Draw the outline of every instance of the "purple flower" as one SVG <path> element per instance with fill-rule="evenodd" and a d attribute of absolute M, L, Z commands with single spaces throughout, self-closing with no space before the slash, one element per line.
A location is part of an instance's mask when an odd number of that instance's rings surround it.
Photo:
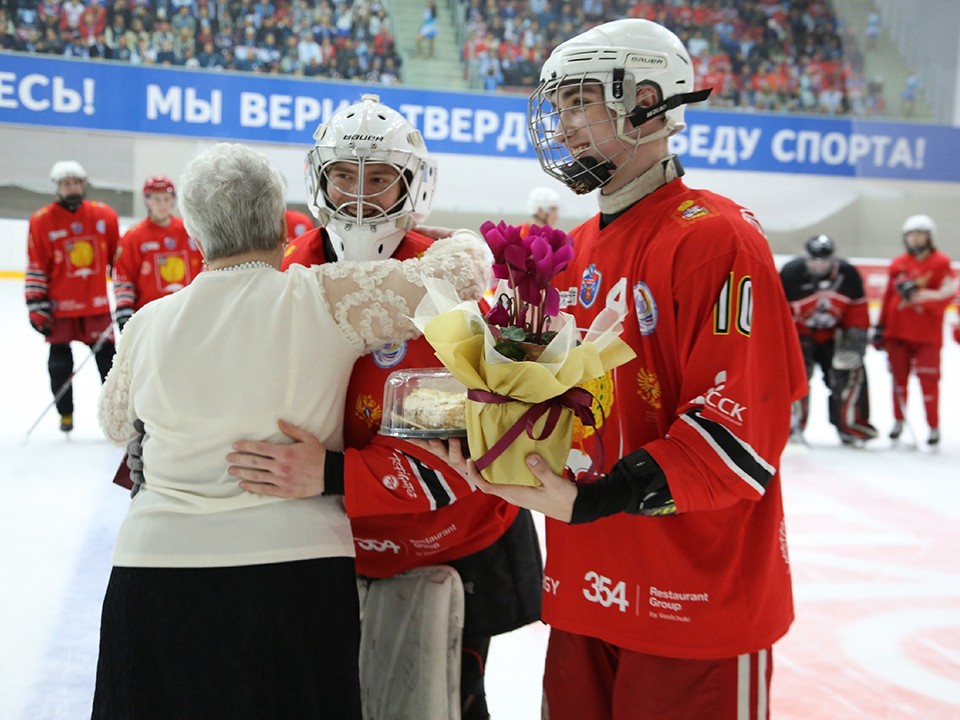
<path fill-rule="evenodd" d="M 504 327 L 512 325 L 512 319 L 509 306 L 511 302 L 507 296 L 501 295 L 485 317 L 488 324 Z"/>
<path fill-rule="evenodd" d="M 567 266 L 573 257 L 573 240 L 566 232 L 547 226 L 531 225 L 524 237 L 520 227 L 507 225 L 502 221 L 496 224 L 488 220 L 481 225 L 480 230 L 491 249 L 494 258 L 493 273 L 496 278 L 507 280 L 513 294 L 511 298 L 503 294 L 487 315 L 487 321 L 492 325 L 504 327 L 513 326 L 524 330 L 528 339 L 536 343 L 541 342 L 543 333 L 550 325 L 550 319 L 559 313 L 559 293 L 551 284 L 553 278 Z"/>

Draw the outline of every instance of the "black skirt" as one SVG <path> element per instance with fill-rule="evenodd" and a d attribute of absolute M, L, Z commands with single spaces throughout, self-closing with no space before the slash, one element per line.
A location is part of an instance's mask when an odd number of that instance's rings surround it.
<path fill-rule="evenodd" d="M 98 667 L 92 717 L 97 720 L 298 720 L 302 719 L 359 720 L 361 716 L 358 672 L 359 614 L 353 558 L 326 558 L 306 561 L 224 568 L 113 568 L 103 604 Z"/>

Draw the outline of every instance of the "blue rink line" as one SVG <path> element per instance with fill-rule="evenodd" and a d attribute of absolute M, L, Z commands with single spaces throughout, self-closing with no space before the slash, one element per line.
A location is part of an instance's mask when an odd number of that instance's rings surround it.
<path fill-rule="evenodd" d="M 73 574 L 64 594 L 63 604 L 50 636 L 37 679 L 29 692 L 20 720 L 78 720 L 90 717 L 95 681 L 98 651 L 101 605 L 111 569 L 111 558 L 117 531 L 116 513 L 108 506 L 109 494 L 125 497 L 128 492 L 113 485 L 105 473 L 103 499 L 91 518 L 91 522 L 80 548 Z"/>

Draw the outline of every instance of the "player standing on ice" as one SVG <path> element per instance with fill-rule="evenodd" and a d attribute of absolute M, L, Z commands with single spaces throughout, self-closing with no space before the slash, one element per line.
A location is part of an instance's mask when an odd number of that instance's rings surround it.
<path fill-rule="evenodd" d="M 829 420 L 837 428 L 842 444 L 854 444 L 875 438 L 878 432 L 869 422 L 869 401 L 867 377 L 863 361 L 868 339 L 870 320 L 861 275 L 851 263 L 835 256 L 835 243 L 829 236 L 822 234 L 809 238 L 805 244 L 805 255 L 791 260 L 781 268 L 780 275 L 787 298 L 790 303 L 804 356 L 808 381 L 812 378 L 815 367 L 820 367 L 824 381 L 829 389 Z M 800 441 L 806 427 L 809 411 L 809 395 L 794 404 L 793 437 Z"/>
<path fill-rule="evenodd" d="M 162 176 L 151 176 L 146 179 L 143 186 L 143 195 L 148 214 L 147 218 L 130 228 L 121 239 L 113 269 L 114 292 L 116 300 L 116 321 L 121 332 L 134 313 L 147 303 L 186 287 L 202 271 L 203 259 L 195 242 L 189 237 L 182 220 L 173 215 L 176 199 L 175 186 L 169 178 Z"/>
<path fill-rule="evenodd" d="M 29 220 L 25 293 L 30 325 L 45 337 L 49 347 L 48 372 L 62 431 L 69 432 L 73 429 L 73 404 L 72 381 L 74 361 L 70 343 L 76 341 L 87 344 L 95 358 L 102 382 L 110 369 L 115 350 L 107 284 L 107 278 L 119 241 L 118 217 L 116 212 L 105 203 L 85 200 L 87 173 L 77 161 L 58 161 L 52 167 L 50 176 L 56 187 L 57 200 L 36 211 Z"/>
<path fill-rule="evenodd" d="M 791 403 L 806 394 L 806 377 L 797 335 L 768 244 L 754 215 L 726 197 L 688 187 L 667 139 L 684 128 L 684 104 L 705 100 L 708 92 L 695 92 L 691 58 L 679 38 L 660 24 L 632 18 L 599 25 L 559 45 L 543 65 L 538 88 L 530 99 L 531 131 L 542 169 L 583 195 L 599 188 L 599 214 L 573 230 L 576 256 L 556 280 L 565 308 L 584 329 L 604 310 L 620 313 L 624 338 L 637 357 L 600 380 L 596 395 L 603 408 L 604 476 L 575 483 L 551 473 L 546 463 L 531 454 L 527 464 L 544 485 L 537 488 L 487 484 L 472 465 L 467 468 L 477 487 L 548 515 L 543 618 L 551 627 L 545 667 L 543 717 L 559 720 L 591 718 L 670 718 L 676 720 L 767 718 L 772 646 L 791 626 L 793 607 L 778 465 L 789 435 Z M 567 465 L 585 466 L 597 452 L 597 433 L 581 432 Z"/>
<path fill-rule="evenodd" d="M 542 568 L 539 545 L 531 514 L 500 499 L 474 492 L 457 472 L 407 442 L 378 435 L 385 381 L 393 370 L 438 366 L 432 347 L 422 338 L 382 347 L 356 362 L 346 397 L 343 453 L 326 450 L 315 437 L 295 427 L 285 430 L 295 444 L 238 443 L 243 452 L 228 456 L 234 475 L 250 480 L 242 485 L 248 491 L 289 497 L 336 493 L 343 494 L 355 541 L 357 573 L 364 577 L 362 676 L 366 712 L 407 720 L 443 715 L 433 698 L 445 695 L 450 684 L 463 720 L 480 720 L 489 717 L 483 680 L 490 637 L 539 620 Z M 415 230 L 428 216 L 436 187 L 436 167 L 418 130 L 375 95 L 364 95 L 362 101 L 339 111 L 317 129 L 315 146 L 308 154 L 308 203 L 321 225 L 289 244 L 282 266 L 409 258 L 422 254 L 433 241 Z M 454 658 L 430 656 L 420 639 L 426 623 L 434 633 L 444 628 L 444 618 L 423 615 L 423 588 L 439 592 L 440 586 L 423 580 L 453 576 L 452 593 L 465 591 L 461 655 Z M 381 676 L 372 671 L 394 652 L 399 659 Z M 449 602 L 434 595 L 433 602 L 448 608 Z"/>
<path fill-rule="evenodd" d="M 874 346 L 887 351 L 893 382 L 893 405 L 895 421 L 889 437 L 897 441 L 903 431 L 908 394 L 908 381 L 911 370 L 916 374 L 921 387 L 927 423 L 929 427 L 928 445 L 937 445 L 940 441 L 939 402 L 940 355 L 944 334 L 943 322 L 946 309 L 957 292 L 958 286 L 947 255 L 935 248 L 936 225 L 928 215 L 912 215 L 902 225 L 902 235 L 906 252 L 893 259 L 889 267 L 887 287 L 883 296 L 881 314 L 874 332 Z"/>

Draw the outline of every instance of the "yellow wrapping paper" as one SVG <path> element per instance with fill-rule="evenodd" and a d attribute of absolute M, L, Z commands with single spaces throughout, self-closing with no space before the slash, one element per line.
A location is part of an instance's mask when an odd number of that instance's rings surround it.
<path fill-rule="evenodd" d="M 572 317 L 562 312 L 554 326 L 558 333 L 538 360 L 518 362 L 505 357 L 494 349 L 495 341 L 476 302 L 460 302 L 453 287 L 443 280 L 427 280 L 428 295 L 417 309 L 413 322 L 423 333 L 443 365 L 469 389 L 480 390 L 511 398 L 514 402 L 490 403 L 467 401 L 466 412 L 467 433 L 471 457 L 478 458 L 488 451 L 532 405 L 558 397 L 571 388 L 597 377 L 633 358 L 635 353 L 618 337 L 622 329 L 615 311 L 602 311 L 581 342 Z M 552 433 L 544 440 L 533 440 L 524 431 L 481 473 L 489 482 L 533 486 L 540 484 L 526 466 L 525 457 L 532 452 L 540 454 L 555 473 L 562 474 L 571 445 L 574 415 L 572 410 L 564 408 Z M 546 421 L 546 413 L 533 426 L 538 437 Z"/>

